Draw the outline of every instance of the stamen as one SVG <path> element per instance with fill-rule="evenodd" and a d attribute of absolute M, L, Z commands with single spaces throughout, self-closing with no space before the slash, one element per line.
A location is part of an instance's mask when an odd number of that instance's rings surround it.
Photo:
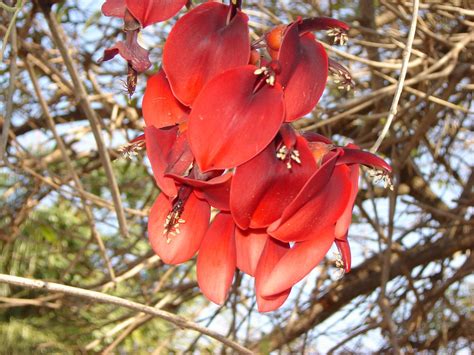
<path fill-rule="evenodd" d="M 391 177 L 387 171 L 374 169 L 370 169 L 368 172 L 369 177 L 372 178 L 374 183 L 376 184 L 381 181 L 383 182 L 384 188 L 389 188 L 392 192 L 394 188 L 391 178 Z"/>
<path fill-rule="evenodd" d="M 180 217 L 183 211 L 184 203 L 179 199 L 175 204 L 170 212 L 167 216 L 164 223 L 163 235 L 166 239 L 166 243 L 170 243 L 172 239 L 171 237 L 175 237 L 181 233 L 180 229 L 180 225 L 185 223 L 185 220 Z"/>
<path fill-rule="evenodd" d="M 355 87 L 355 83 L 353 80 L 349 70 L 342 65 L 335 61 L 329 58 L 329 72 L 336 78 L 333 80 L 336 84 L 340 84 L 337 89 L 349 91 Z"/>
<path fill-rule="evenodd" d="M 273 86 L 274 86 L 276 79 L 276 75 L 274 69 L 269 67 L 264 66 L 255 70 L 254 73 L 256 75 L 262 75 L 262 74 L 266 77 L 265 81 L 268 85 Z"/>
<path fill-rule="evenodd" d="M 137 156 L 139 151 L 143 150 L 145 147 L 145 140 L 143 139 L 138 139 L 142 137 L 141 136 L 136 139 L 118 148 L 118 152 L 120 153 L 122 157 L 128 159 L 132 159 L 132 157 Z"/>
<path fill-rule="evenodd" d="M 276 155 L 277 159 L 281 160 L 286 163 L 286 166 L 288 170 L 292 170 L 292 161 L 296 162 L 296 163 L 301 165 L 301 163 L 300 154 L 298 150 L 292 148 L 288 149 L 285 145 L 283 145 L 277 150 Z"/>
<path fill-rule="evenodd" d="M 346 32 L 340 28 L 335 27 L 326 31 L 327 35 L 331 37 L 334 37 L 334 44 L 345 45 L 347 42 L 348 37 Z"/>

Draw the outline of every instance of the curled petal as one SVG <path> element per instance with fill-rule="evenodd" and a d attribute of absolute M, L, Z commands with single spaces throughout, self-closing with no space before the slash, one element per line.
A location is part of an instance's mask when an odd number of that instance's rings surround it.
<path fill-rule="evenodd" d="M 252 229 L 242 230 L 236 227 L 235 232 L 236 249 L 237 261 L 237 267 L 243 272 L 249 275 L 254 276 L 262 252 L 269 237 L 265 230 Z"/>
<path fill-rule="evenodd" d="M 334 240 L 334 227 L 331 226 L 321 231 L 319 235 L 308 241 L 296 243 L 291 249 L 287 250 L 284 254 L 274 266 L 269 274 L 262 280 L 260 292 L 263 297 L 269 297 L 280 293 L 292 287 L 301 280 L 315 267 L 322 261 L 329 250 Z"/>
<path fill-rule="evenodd" d="M 210 216 L 210 207 L 208 203 L 199 199 L 191 193 L 184 205 L 184 209 L 179 217 L 179 222 L 177 228 L 171 228 L 168 234 L 165 229 L 167 218 L 171 211 L 172 206 L 168 199 L 164 194 L 160 194 L 151 208 L 148 224 L 148 234 L 151 245 L 156 254 L 167 264 L 179 264 L 191 259 L 198 250 L 205 233 L 208 227 Z"/>
<path fill-rule="evenodd" d="M 369 152 L 358 149 L 343 148 L 344 154 L 337 160 L 337 165 L 344 164 L 348 165 L 353 164 L 360 164 L 368 166 L 374 168 L 383 170 L 389 172 L 393 171 L 392 170 L 391 166 L 382 159 L 375 155 Z"/>
<path fill-rule="evenodd" d="M 231 189 L 230 201 L 232 214 L 237 225 L 242 228 L 263 228 L 280 218 L 283 211 L 296 196 L 317 168 L 316 163 L 303 137 L 298 137 L 295 146 L 289 149 L 282 145 L 283 150 L 287 156 L 283 159 L 282 153 L 278 149 L 275 141 L 269 144 L 267 148 L 254 158 L 238 167 L 235 173 Z"/>
<path fill-rule="evenodd" d="M 256 91 L 255 86 L 260 78 L 254 74 L 256 67 L 249 65 L 227 71 L 216 77 L 208 83 L 196 100 L 189 118 L 188 136 L 191 149 L 201 170 L 205 172 L 211 170 L 233 168 L 251 159 L 263 150 L 277 134 L 284 117 L 284 107 L 281 87 L 277 84 L 273 86 L 265 84 Z"/>
<path fill-rule="evenodd" d="M 236 250 L 234 232 L 235 226 L 229 213 L 219 213 L 209 227 L 205 235 L 200 248 L 197 260 L 197 278 L 200 289 L 207 298 L 213 302 L 219 304 L 223 304 L 227 296 L 232 281 L 236 266 Z"/>
<path fill-rule="evenodd" d="M 169 165 L 168 157 L 175 143 L 178 130 L 178 128 L 174 127 L 166 129 L 158 129 L 152 126 L 150 126 L 145 128 L 145 136 L 147 156 L 150 162 L 155 180 L 161 191 L 165 193 L 168 197 L 173 198 L 177 195 L 177 191 L 175 183 L 173 179 L 164 175 Z"/>
<path fill-rule="evenodd" d="M 273 294 L 266 297 L 262 296 L 262 287 L 266 282 L 267 278 L 272 274 L 274 268 L 289 249 L 289 245 L 286 243 L 282 243 L 272 238 L 268 238 L 258 263 L 255 275 L 255 284 L 258 308 L 259 312 L 269 312 L 278 309 L 286 300 L 291 292 L 291 288 L 284 290 L 277 294 Z"/>
<path fill-rule="evenodd" d="M 349 175 L 351 186 L 351 190 L 349 199 L 347 204 L 342 214 L 339 218 L 336 223 L 335 230 L 335 236 L 337 239 L 344 238 L 347 234 L 352 218 L 352 212 L 358 190 L 359 166 L 357 165 L 351 165 L 350 168 Z"/>
<path fill-rule="evenodd" d="M 143 72 L 147 70 L 151 65 L 148 51 L 140 46 L 137 41 L 137 37 L 138 31 L 128 31 L 126 41 L 121 41 L 117 42 L 114 46 L 104 50 L 104 55 L 99 61 L 99 62 L 107 61 L 113 58 L 118 54 L 119 54 L 126 60 L 131 64 L 132 68 L 138 72 Z"/>
<path fill-rule="evenodd" d="M 250 47 L 247 24 L 248 20 L 247 16 L 239 11 L 228 23 L 229 6 L 214 2 L 207 2 L 190 11 L 177 22 L 170 33 L 164 47 L 163 56 L 163 66 L 175 96 L 185 105 L 190 106 L 205 84 L 215 76 L 228 69 L 247 64 L 250 56 Z"/>
<path fill-rule="evenodd" d="M 334 168 L 337 155 L 325 162 L 321 167 L 309 180 L 296 197 L 283 212 L 282 217 L 268 227 L 267 232 L 272 236 L 277 239 L 285 242 L 310 240 L 319 236 L 327 228 L 334 225 L 344 210 L 347 204 L 351 190 L 350 181 L 348 175 L 348 169 L 345 165 Z"/>
<path fill-rule="evenodd" d="M 350 27 L 347 23 L 333 18 L 325 17 L 315 17 L 311 18 L 305 19 L 299 24 L 299 31 L 301 35 L 309 31 L 326 30 L 337 28 L 345 32 L 349 31 Z"/>
<path fill-rule="evenodd" d="M 301 135 L 309 142 L 318 142 L 328 144 L 333 144 L 333 142 L 328 138 L 320 134 L 313 132 L 305 132 Z"/>
<path fill-rule="evenodd" d="M 159 72 L 148 79 L 142 105 L 144 119 L 147 126 L 154 126 L 157 128 L 166 127 L 186 121 L 189 110 L 186 106 L 182 105 L 174 96 L 172 92 L 163 70 L 160 70 Z"/>
<path fill-rule="evenodd" d="M 350 272 L 351 268 L 351 253 L 349 243 L 346 235 L 346 238 L 342 239 L 336 239 L 335 242 L 338 249 L 341 255 L 342 260 L 344 265 L 344 272 L 346 273 Z"/>
<path fill-rule="evenodd" d="M 166 159 L 167 159 L 168 165 L 165 172 L 165 175 L 176 175 L 181 176 L 185 174 L 189 169 L 194 160 L 194 157 L 190 149 L 187 138 L 187 134 L 178 129 L 176 139 Z"/>
<path fill-rule="evenodd" d="M 110 16 L 114 17 L 123 18 L 125 14 L 126 8 L 125 0 L 106 0 L 104 4 L 102 5 L 101 9 L 102 13 L 106 16 Z"/>
<path fill-rule="evenodd" d="M 285 34 L 278 57 L 281 67 L 281 72 L 277 78 L 284 88 L 286 109 L 286 122 L 291 122 L 299 118 L 312 111 L 321 97 L 325 87 L 328 75 L 328 58 L 324 47 L 315 40 L 314 35 L 309 33 L 302 36 L 298 33 L 298 21 L 289 26 Z"/>
<path fill-rule="evenodd" d="M 136 19 L 140 22 L 143 27 L 159 22 L 167 20 L 173 16 L 186 4 L 187 0 L 126 0 L 126 4 L 128 9 Z"/>
<path fill-rule="evenodd" d="M 167 175 L 174 178 L 174 180 L 195 188 L 194 192 L 199 198 L 207 201 L 211 206 L 221 210 L 228 211 L 230 210 L 229 203 L 229 199 L 232 176 L 231 172 L 223 175 L 221 175 L 206 181 L 193 179 L 174 175 Z"/>
<path fill-rule="evenodd" d="M 145 136 L 147 155 L 150 161 L 154 176 L 157 184 L 160 188 L 168 197 L 173 198 L 177 195 L 175 180 L 172 175 L 181 176 L 188 170 L 194 159 L 188 145 L 187 141 L 186 134 L 182 134 L 177 126 L 159 129 L 151 126 L 145 128 Z"/>

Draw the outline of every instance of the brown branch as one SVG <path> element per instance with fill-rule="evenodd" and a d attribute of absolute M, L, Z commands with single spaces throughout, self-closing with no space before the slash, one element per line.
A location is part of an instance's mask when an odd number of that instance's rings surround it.
<path fill-rule="evenodd" d="M 103 293 L 65 285 L 44 281 L 2 274 L 0 274 L 0 282 L 21 287 L 32 289 L 40 289 L 54 292 L 58 292 L 102 303 L 120 306 L 154 316 L 167 321 L 173 324 L 179 328 L 191 329 L 215 339 L 241 354 L 252 354 L 252 352 L 244 347 L 228 339 L 224 336 L 216 332 L 200 326 L 199 325 L 180 316 L 175 315 L 171 313 L 138 303 L 114 296 L 108 295 Z"/>

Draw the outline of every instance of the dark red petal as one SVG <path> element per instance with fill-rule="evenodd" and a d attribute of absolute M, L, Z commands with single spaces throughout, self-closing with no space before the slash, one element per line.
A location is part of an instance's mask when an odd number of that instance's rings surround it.
<path fill-rule="evenodd" d="M 280 218 L 283 211 L 296 196 L 317 168 L 316 163 L 303 137 L 297 137 L 295 148 L 298 150 L 301 164 L 291 160 L 292 166 L 289 170 L 285 162 L 276 157 L 277 148 L 275 140 L 263 151 L 253 159 L 243 164 L 237 168 L 232 182 L 230 200 L 231 211 L 237 225 L 242 228 L 263 228 Z"/>
<path fill-rule="evenodd" d="M 359 170 L 359 165 L 351 165 L 349 174 L 351 185 L 351 190 L 349 199 L 346 207 L 336 223 L 335 230 L 335 236 L 337 239 L 344 238 L 347 234 L 352 218 L 352 212 L 354 204 L 357 194 L 358 190 Z"/>
<path fill-rule="evenodd" d="M 197 278 L 199 286 L 203 294 L 211 301 L 218 304 L 223 304 L 227 296 L 232 281 L 236 266 L 236 250 L 234 232 L 235 226 L 232 218 L 229 213 L 219 213 L 215 218 L 205 235 L 200 248 L 197 260 Z"/>
<path fill-rule="evenodd" d="M 195 8 L 181 18 L 172 29 L 165 44 L 163 54 L 163 66 L 175 96 L 185 105 L 190 106 L 205 84 L 215 76 L 228 69 L 247 64 L 250 56 L 250 47 L 247 22 L 249 18 L 240 11 L 226 24 L 230 8 L 226 5 L 214 2 L 207 2 Z"/>
<path fill-rule="evenodd" d="M 331 226 L 322 231 L 312 239 L 304 242 L 295 243 L 294 247 L 288 250 L 273 267 L 271 271 L 262 282 L 260 290 L 262 297 L 268 297 L 283 292 L 289 288 L 293 287 L 298 282 L 304 278 L 308 273 L 322 261 L 329 250 L 334 240 L 334 228 Z"/>
<path fill-rule="evenodd" d="M 173 177 L 175 181 L 178 181 L 189 186 L 193 186 L 195 189 L 194 191 L 198 197 L 207 201 L 212 206 L 220 210 L 229 211 L 229 199 L 232 174 L 228 173 L 206 181 L 193 179 L 175 175 L 167 175 Z"/>
<path fill-rule="evenodd" d="M 123 18 L 125 14 L 126 7 L 125 0 L 106 0 L 104 4 L 102 5 L 101 9 L 102 13 L 106 16 L 109 16 Z"/>
<path fill-rule="evenodd" d="M 127 31 L 127 40 L 117 42 L 114 46 L 104 50 L 104 55 L 99 61 L 99 62 L 107 61 L 119 54 L 132 65 L 133 69 L 134 69 L 138 72 L 143 72 L 147 70 L 151 65 L 148 51 L 140 46 L 137 41 L 137 37 L 138 31 Z"/>
<path fill-rule="evenodd" d="M 169 166 L 169 162 L 168 157 L 175 144 L 178 130 L 178 127 L 174 127 L 166 129 L 158 129 L 152 126 L 150 126 L 145 128 L 145 138 L 147 155 L 151 165 L 156 182 L 161 191 L 169 197 L 174 198 L 177 194 L 174 178 L 166 177 L 165 174 Z"/>
<path fill-rule="evenodd" d="M 302 135 L 307 141 L 312 142 L 319 142 L 329 144 L 333 144 L 333 142 L 328 138 L 320 134 L 313 132 L 304 132 Z"/>
<path fill-rule="evenodd" d="M 254 92 L 254 86 L 259 77 L 254 74 L 256 67 L 249 65 L 226 71 L 209 82 L 198 97 L 195 102 L 189 118 L 188 136 L 190 145 L 200 169 L 204 172 L 216 169 L 226 169 L 235 167 L 251 159 L 263 150 L 277 134 L 284 117 L 284 107 L 281 89 L 277 83 L 275 86 L 263 85 L 258 91 Z"/>
<path fill-rule="evenodd" d="M 298 195 L 284 211 L 281 219 L 278 220 L 268 227 L 267 232 L 275 238 L 285 242 L 310 240 L 319 236 L 323 230 L 334 225 L 344 210 L 347 204 L 351 190 L 351 184 L 348 175 L 348 169 L 345 165 L 334 168 L 335 158 L 333 157 L 321 166 L 317 173 L 313 175 Z"/>
<path fill-rule="evenodd" d="M 127 8 L 140 23 L 144 27 L 162 21 L 169 19 L 173 16 L 186 4 L 187 0 L 126 0 Z"/>
<path fill-rule="evenodd" d="M 325 17 L 314 17 L 312 18 L 304 19 L 299 25 L 300 34 L 303 34 L 309 31 L 326 30 L 337 28 L 345 32 L 349 31 L 350 27 L 347 23 L 341 21 L 333 18 Z"/>
<path fill-rule="evenodd" d="M 185 174 L 189 169 L 194 160 L 194 157 L 190 149 L 187 138 L 187 134 L 178 129 L 176 140 L 173 145 L 167 157 L 168 167 L 166 168 L 165 175 L 176 175 L 181 176 Z"/>
<path fill-rule="evenodd" d="M 255 275 L 255 284 L 258 308 L 259 312 L 269 312 L 278 309 L 286 300 L 291 292 L 291 288 L 285 290 L 278 294 L 274 294 L 267 297 L 262 297 L 262 285 L 266 282 L 267 278 L 271 275 L 274 268 L 289 249 L 288 244 L 280 242 L 271 238 L 268 238 L 258 263 Z"/>
<path fill-rule="evenodd" d="M 336 245 L 341 255 L 344 265 L 344 270 L 346 273 L 350 272 L 351 268 L 351 253 L 349 243 L 346 237 L 344 240 L 338 239 L 335 240 Z"/>
<path fill-rule="evenodd" d="M 173 236 L 164 234 L 165 221 L 171 209 L 171 205 L 168 199 L 164 194 L 160 194 L 151 208 L 148 224 L 148 232 L 151 245 L 156 254 L 167 264 L 179 264 L 191 259 L 198 250 L 205 233 L 208 227 L 210 216 L 210 206 L 206 202 L 199 199 L 192 193 L 184 205 L 184 209 L 180 217 L 185 222 L 179 224 L 180 233 Z M 169 237 L 169 242 L 166 241 Z"/>
<path fill-rule="evenodd" d="M 259 259 L 267 240 L 269 237 L 265 230 L 249 229 L 244 231 L 236 227 L 235 232 L 236 249 L 237 261 L 236 266 L 243 272 L 254 277 L 256 270 Z"/>
<path fill-rule="evenodd" d="M 144 119 L 147 126 L 154 126 L 157 128 L 166 127 L 186 121 L 189 110 L 186 106 L 182 105 L 174 96 L 172 92 L 163 70 L 160 70 L 159 72 L 148 79 L 142 105 Z"/>
<path fill-rule="evenodd" d="M 351 164 L 360 164 L 375 168 L 384 170 L 391 173 L 392 169 L 391 166 L 382 159 L 375 155 L 369 152 L 358 149 L 343 148 L 344 153 L 338 160 L 337 165 L 344 164 L 348 165 Z"/>
<path fill-rule="evenodd" d="M 314 36 L 310 33 L 300 36 L 298 32 L 298 23 L 296 22 L 289 26 L 285 34 L 278 57 L 281 64 L 281 72 L 277 78 L 284 88 L 286 109 L 286 122 L 290 122 L 300 118 L 313 110 L 320 98 L 324 90 L 326 84 L 328 73 L 328 58 L 324 47 L 315 40 Z"/>

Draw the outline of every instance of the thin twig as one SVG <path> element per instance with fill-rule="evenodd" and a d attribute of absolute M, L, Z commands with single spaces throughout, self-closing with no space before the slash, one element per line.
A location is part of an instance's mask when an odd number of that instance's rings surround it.
<path fill-rule="evenodd" d="M 233 349 L 241 354 L 253 354 L 250 350 L 240 345 L 220 334 L 216 332 L 200 326 L 199 325 L 180 316 L 161 310 L 135 302 L 118 297 L 109 295 L 103 293 L 65 285 L 27 278 L 8 275 L 4 274 L 0 274 L 0 282 L 31 289 L 43 289 L 48 291 L 57 292 L 79 297 L 90 300 L 96 301 L 100 303 L 111 304 L 141 312 L 154 316 L 167 321 L 175 325 L 180 328 L 191 329 L 215 339 Z"/>
<path fill-rule="evenodd" d="M 64 34 L 61 27 L 57 21 L 54 13 L 49 9 L 45 9 L 44 11 L 54 42 L 58 48 L 74 84 L 75 90 L 74 92 L 79 104 L 90 123 L 91 127 L 98 149 L 101 161 L 105 171 L 111 192 L 118 221 L 121 232 L 124 236 L 128 236 L 128 231 L 126 219 L 121 200 L 120 193 L 117 182 L 115 178 L 107 148 L 106 149 L 99 127 L 99 121 L 95 112 L 92 108 L 88 100 L 87 94 L 75 65 L 66 46 L 61 37 Z"/>
<path fill-rule="evenodd" d="M 0 142 L 0 159 L 6 161 L 6 150 L 13 111 L 13 97 L 15 90 L 15 86 L 17 70 L 17 56 L 18 52 L 17 43 L 17 32 L 15 23 L 18 9 L 13 16 L 4 38 L 4 43 L 0 57 L 0 61 L 3 61 L 3 54 L 9 37 L 11 37 L 10 69 L 9 72 L 10 75 L 6 101 L 6 109 L 3 122 L 3 127 Z M 10 36 L 9 30 L 11 30 L 11 34 Z"/>
<path fill-rule="evenodd" d="M 62 158 L 65 162 L 75 184 L 80 189 L 78 190 L 83 192 L 84 188 L 75 170 L 67 151 L 64 141 L 57 132 L 54 121 L 49 111 L 48 106 L 43 96 L 34 70 L 29 63 L 28 55 L 24 63 L 31 79 L 35 93 L 37 97 L 48 125 L 56 141 L 61 153 Z M 80 192 L 79 192 L 81 201 L 83 205 L 85 214 L 91 229 L 91 233 L 98 245 L 111 279 L 114 283 L 115 279 L 115 274 L 102 239 L 96 228 L 92 211 L 88 204 L 86 195 Z"/>
<path fill-rule="evenodd" d="M 382 132 L 375 143 L 370 150 L 373 153 L 378 152 L 377 151 L 388 132 L 393 120 L 397 113 L 398 103 L 402 93 L 405 79 L 408 68 L 408 65 L 411 54 L 416 31 L 418 15 L 419 4 L 419 0 L 413 0 L 413 6 L 412 19 L 409 32 L 406 46 L 403 55 L 402 66 L 396 90 L 395 95 L 392 102 L 388 117 Z"/>

